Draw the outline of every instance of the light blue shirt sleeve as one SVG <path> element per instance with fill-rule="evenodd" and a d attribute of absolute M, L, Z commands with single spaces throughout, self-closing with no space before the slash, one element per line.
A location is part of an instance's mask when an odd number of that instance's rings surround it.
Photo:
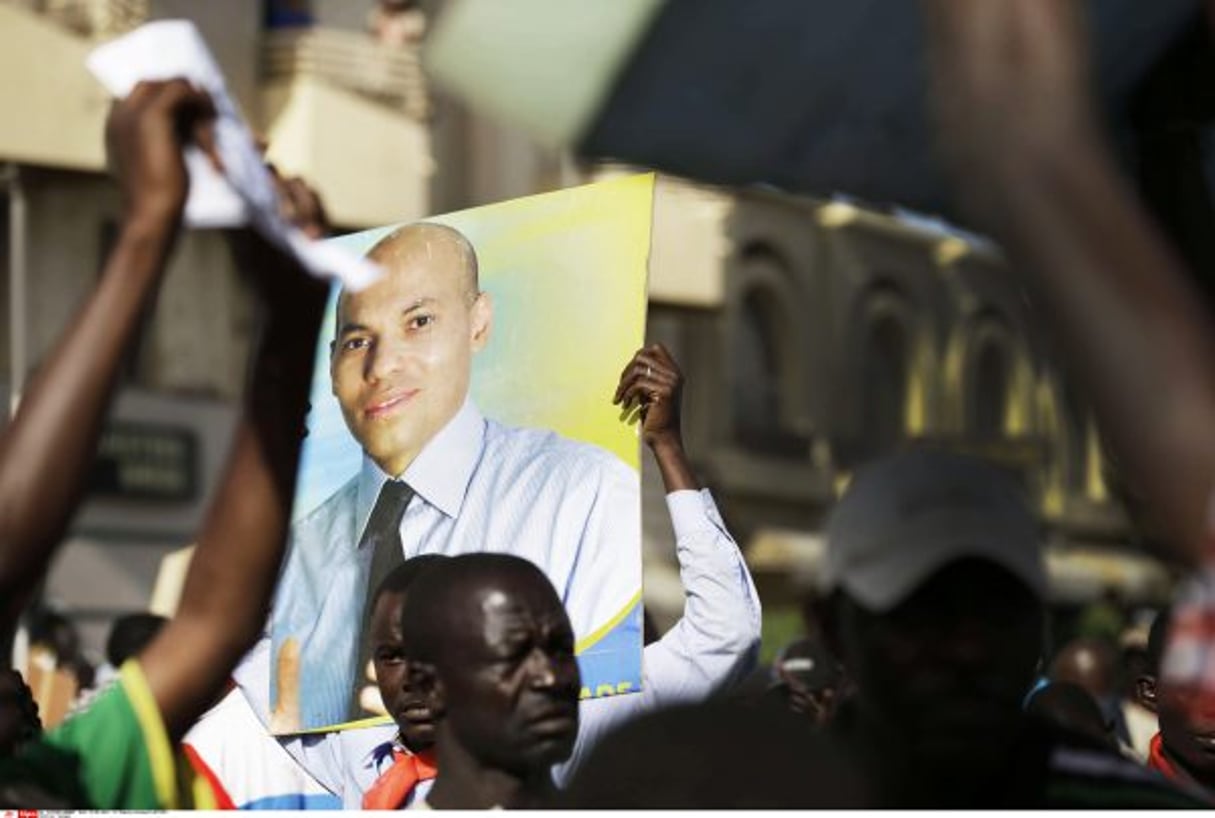
<path fill-rule="evenodd" d="M 569 761 L 554 768 L 556 782 L 562 786 L 600 738 L 624 722 L 657 707 L 699 700 L 750 673 L 756 665 L 761 633 L 761 607 L 757 591 L 738 546 L 727 530 L 708 490 L 672 492 L 666 499 L 676 537 L 676 550 L 685 597 L 683 617 L 659 640 L 645 648 L 643 654 L 643 691 L 638 694 L 582 701 L 578 739 Z"/>

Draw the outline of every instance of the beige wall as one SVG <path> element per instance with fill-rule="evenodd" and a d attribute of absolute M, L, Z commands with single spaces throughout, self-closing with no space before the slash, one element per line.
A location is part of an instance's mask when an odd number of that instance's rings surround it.
<path fill-rule="evenodd" d="M 8 4 L 0 3 L 0 77 L 0 108 L 4 113 L 0 126 L 0 159 L 57 167 L 97 170 L 104 166 L 103 125 L 109 102 L 105 93 L 86 71 L 83 60 L 90 49 L 89 43 L 66 32 L 42 17 Z"/>
<path fill-rule="evenodd" d="M 141 385 L 166 393 L 232 400 L 238 398 L 244 386 L 247 358 L 254 321 L 251 294 L 235 274 L 225 239 L 214 230 L 185 233 L 180 240 L 160 292 L 139 365 Z"/>
<path fill-rule="evenodd" d="M 732 196 L 719 191 L 660 176 L 656 186 L 650 268 L 649 292 L 651 301 L 705 308 L 722 306 L 725 292 L 724 266 L 732 250 L 726 232 L 726 222 L 735 201 Z"/>
<path fill-rule="evenodd" d="M 306 176 L 324 196 L 331 222 L 349 228 L 377 226 L 397 221 L 417 219 L 430 214 L 429 183 L 434 170 L 427 127 L 395 110 L 309 77 L 300 76 L 288 81 L 274 81 L 263 88 L 264 129 L 270 143 L 267 157 L 286 173 Z"/>
<path fill-rule="evenodd" d="M 182 234 L 166 275 L 151 319 L 143 331 L 136 378 L 144 386 L 167 392 L 233 399 L 243 386 L 244 361 L 251 330 L 250 296 L 236 279 L 224 240 L 219 232 L 197 231 Z M 27 339 L 30 369 L 42 360 L 92 289 L 102 266 L 105 235 L 112 235 L 119 213 L 118 193 L 110 179 L 97 175 L 25 168 L 22 175 L 28 203 Z"/>
<path fill-rule="evenodd" d="M 364 30 L 368 15 L 376 4 L 376 0 L 311 0 L 311 6 L 314 17 L 318 25 L 355 30 Z"/>
<path fill-rule="evenodd" d="M 97 278 L 101 263 L 103 224 L 117 213 L 117 194 L 107 179 L 98 175 L 24 169 L 22 175 L 28 206 L 27 339 L 31 365 L 44 357 L 87 295 Z"/>

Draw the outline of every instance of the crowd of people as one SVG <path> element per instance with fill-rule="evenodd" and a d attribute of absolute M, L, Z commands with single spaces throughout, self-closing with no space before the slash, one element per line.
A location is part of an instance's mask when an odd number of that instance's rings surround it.
<path fill-rule="evenodd" d="M 556 571 L 518 542 L 402 558 L 400 536 L 415 493 L 435 508 L 429 536 L 447 541 L 466 514 L 442 485 L 396 480 L 438 443 L 468 464 L 467 491 L 478 491 L 487 450 L 528 445 L 545 456 L 544 501 L 523 505 L 511 519 L 588 508 L 550 530 L 585 538 L 585 560 L 612 559 L 599 545 L 622 519 L 589 520 L 614 479 L 591 455 L 503 430 L 468 409 L 467 359 L 488 332 L 491 309 L 477 288 L 475 254 L 455 230 L 409 227 L 377 245 L 387 277 L 373 290 L 341 297 L 332 371 L 345 417 L 371 461 L 324 524 L 359 514 L 370 531 L 359 569 L 365 587 L 342 610 L 366 624 L 358 649 L 392 722 L 333 732 L 275 736 L 274 722 L 299 724 L 295 685 L 303 671 L 295 645 L 269 639 L 266 622 L 286 558 L 290 516 L 325 286 L 251 230 L 229 233 L 234 260 L 257 291 L 262 322 L 235 437 L 172 620 L 133 617 L 115 631 L 106 683 L 56 728 L 43 732 L 26 683 L 12 670 L 0 677 L 0 799 L 6 807 L 132 809 L 218 808 L 837 807 L 1211 807 L 1215 797 L 1215 561 L 1211 512 L 1215 473 L 1215 386 L 1212 323 L 1181 264 L 1120 176 L 1091 100 L 1081 7 L 1049 0 L 925 0 L 933 110 L 945 164 L 974 220 L 1000 241 L 1031 289 L 1151 518 L 1189 575 L 1135 654 L 1095 617 L 1092 632 L 1050 651 L 1049 591 L 1038 524 L 1012 478 L 977 458 L 911 446 L 858 468 L 829 517 L 813 635 L 785 647 L 756 686 L 761 604 L 740 551 L 683 449 L 683 374 L 664 346 L 646 346 L 625 364 L 613 402 L 640 415 L 642 438 L 663 476 L 686 600 L 681 619 L 645 644 L 640 692 L 583 698 L 569 589 L 594 578 L 577 564 Z M 0 440 L 0 582 L 4 631 L 10 635 L 66 532 L 122 366 L 180 233 L 189 182 L 181 151 L 191 143 L 209 151 L 214 113 L 208 97 L 181 80 L 142 83 L 110 112 L 106 144 L 123 199 L 123 224 L 96 287 L 43 365 Z M 434 314 L 409 319 L 409 333 L 435 328 L 432 348 L 460 359 L 465 379 L 437 388 L 423 425 L 389 439 L 368 422 L 401 396 L 382 389 L 398 321 L 391 297 L 423 287 Z M 283 211 L 314 236 L 324 233 L 324 207 L 304 183 L 282 181 Z M 482 430 L 473 454 L 443 435 L 454 423 Z M 560 493 L 564 462 L 593 487 Z M 506 536 L 489 520 L 481 537 Z M 420 245 L 431 266 L 417 272 Z"/>

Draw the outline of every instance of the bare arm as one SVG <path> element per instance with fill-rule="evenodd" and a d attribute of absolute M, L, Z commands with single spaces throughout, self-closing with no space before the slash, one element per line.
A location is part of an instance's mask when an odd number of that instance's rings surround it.
<path fill-rule="evenodd" d="M 165 83 L 141 83 L 126 100 L 116 105 L 106 125 L 111 157 L 124 192 L 125 214 L 116 245 L 106 262 L 97 289 L 79 311 L 22 400 L 19 411 L 0 440 L 0 597 L 3 601 L 1 632 L 7 639 L 36 582 L 42 577 L 81 497 L 122 359 L 138 328 L 140 316 L 153 299 L 177 234 L 187 189 L 179 134 L 210 119 L 210 100 L 181 81 Z"/>
<path fill-rule="evenodd" d="M 227 468 L 199 537 L 176 616 L 139 658 L 172 739 L 177 740 L 213 701 L 236 663 L 261 632 L 286 543 L 318 328 L 325 305 L 327 285 L 307 276 L 295 263 L 247 232 L 236 237 L 234 249 L 243 269 L 256 276 L 267 312 L 258 358 L 252 370 L 243 417 L 238 426 Z"/>
<path fill-rule="evenodd" d="M 1159 233 L 1118 171 L 1098 125 L 1090 90 L 1079 5 L 1051 0 L 972 3 L 961 0 L 928 0 L 930 55 L 941 140 L 965 201 L 1029 279 L 1094 406 L 1102 426 L 1136 486 L 1184 560 L 1201 560 L 1210 498 L 1215 482 L 1215 341 L 1209 321 L 1180 261 Z"/>

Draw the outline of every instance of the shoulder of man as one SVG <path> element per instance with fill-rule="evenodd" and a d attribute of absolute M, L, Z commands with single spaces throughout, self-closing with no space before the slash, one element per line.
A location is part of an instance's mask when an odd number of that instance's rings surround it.
<path fill-rule="evenodd" d="M 318 506 L 291 524 L 287 556 L 284 560 L 274 602 L 275 618 L 281 617 L 290 607 L 303 604 L 308 611 L 316 603 L 331 579 L 329 570 L 342 553 L 338 545 L 350 540 L 355 523 L 358 476 L 356 475 Z"/>
<path fill-rule="evenodd" d="M 637 472 L 612 452 L 595 444 L 568 438 L 548 429 L 508 426 L 487 418 L 486 442 L 484 458 L 516 463 L 521 468 L 542 469 L 559 479 L 597 480 L 602 482 L 618 480 L 637 482 Z"/>
<path fill-rule="evenodd" d="M 327 540 L 326 536 L 331 529 L 340 525 L 349 525 L 355 513 L 359 478 L 356 474 L 315 508 L 291 524 L 291 532 L 292 545 L 303 542 L 307 542 L 318 537 Z"/>

